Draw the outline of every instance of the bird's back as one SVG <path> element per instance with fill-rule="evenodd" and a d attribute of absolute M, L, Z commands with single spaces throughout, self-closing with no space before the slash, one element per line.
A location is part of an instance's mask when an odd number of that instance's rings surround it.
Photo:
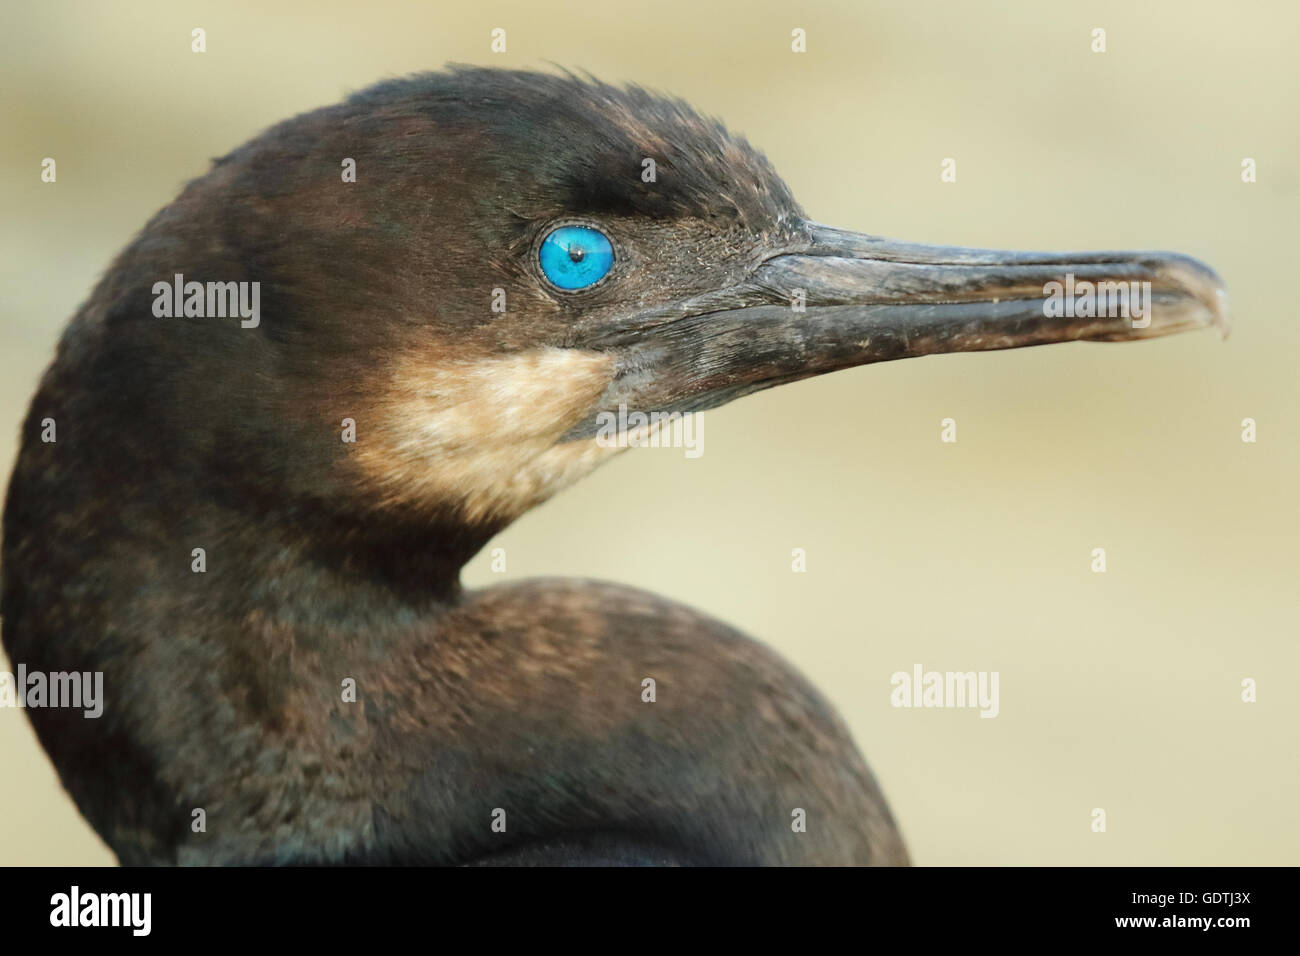
<path fill-rule="evenodd" d="M 397 855 L 445 840 L 458 848 L 457 861 L 503 853 L 506 861 L 626 858 L 645 862 L 899 864 L 907 857 L 886 803 L 839 717 L 809 683 L 772 652 L 715 619 L 646 592 L 601 582 L 549 578 L 473 592 L 439 624 L 438 638 L 410 648 L 410 666 L 391 669 L 411 681 L 392 690 L 390 710 L 369 713 L 380 735 L 398 734 L 411 717 L 448 722 L 445 731 L 425 738 L 450 742 L 432 748 L 424 772 L 395 775 L 410 787 L 393 795 L 377 820 L 396 812 L 403 824 L 376 828 L 376 845 Z M 427 826 L 428 839 L 404 842 Z"/>

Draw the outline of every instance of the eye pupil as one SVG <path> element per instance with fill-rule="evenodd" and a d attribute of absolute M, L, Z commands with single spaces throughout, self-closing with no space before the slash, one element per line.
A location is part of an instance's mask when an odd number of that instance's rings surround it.
<path fill-rule="evenodd" d="M 547 280 L 557 288 L 568 291 L 583 289 L 600 281 L 612 268 L 614 260 L 613 245 L 604 233 L 591 227 L 568 224 L 552 230 L 544 239 L 539 250 L 539 265 Z"/>

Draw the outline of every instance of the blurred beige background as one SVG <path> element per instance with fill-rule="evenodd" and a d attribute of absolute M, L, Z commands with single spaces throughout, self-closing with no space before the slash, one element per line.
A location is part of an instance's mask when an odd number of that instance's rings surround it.
<path fill-rule="evenodd" d="M 1237 328 L 1226 344 L 1211 332 L 1124 346 L 1082 345 L 935 358 L 860 369 L 764 393 L 708 415 L 703 458 L 663 449 L 634 450 L 503 533 L 511 575 L 593 575 L 637 584 L 703 608 L 780 649 L 839 706 L 883 784 L 919 864 L 1300 864 L 1296 752 L 1300 447 L 1295 229 L 1300 225 L 1298 7 L 1279 3 L 1145 2 L 766 2 L 448 3 L 46 2 L 7 5 L 0 31 L 0 129 L 0 468 L 7 477 L 25 404 L 64 324 L 120 247 L 187 179 L 273 121 L 335 100 L 378 79 L 456 62 L 549 69 L 548 62 L 678 93 L 763 147 L 814 219 L 913 240 L 1024 248 L 1172 248 L 1206 259 L 1230 286 Z M 19 710 L 0 710 L 0 864 L 111 863 L 112 857 L 74 810 Z M 892 709 L 889 676 L 917 662 L 932 670 L 999 670 L 1001 716 L 983 721 L 974 711 Z M 466 570 L 470 585 L 493 581 L 485 551 Z M 959 443 L 940 444 L 939 420 L 957 419 Z M 58 159 L 58 184 L 39 182 L 42 157 Z M 1090 573 L 1091 548 L 1107 548 L 1109 573 Z M 489 53 L 491 28 L 508 30 L 508 53 Z M 1091 28 L 1107 29 L 1108 53 L 1089 52 Z M 958 183 L 939 182 L 942 158 L 957 158 Z M 1239 702 L 1244 677 L 1258 680 L 1259 703 Z M 208 53 L 190 53 L 192 27 L 206 28 Z M 790 53 L 791 28 L 807 30 L 808 53 Z M 1090 832 L 1091 808 L 1107 809 L 1108 833 Z M 793 547 L 808 549 L 808 573 L 790 572 Z M 1258 161 L 1258 183 L 1240 182 L 1242 157 Z M 1258 420 L 1258 444 L 1240 441 L 1242 418 Z"/>

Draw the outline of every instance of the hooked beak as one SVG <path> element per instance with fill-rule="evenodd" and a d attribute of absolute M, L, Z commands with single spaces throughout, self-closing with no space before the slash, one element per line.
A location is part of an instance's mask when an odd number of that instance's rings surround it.
<path fill-rule="evenodd" d="M 1185 255 L 1157 252 L 1042 253 L 982 250 L 898 242 L 814 224 L 803 224 L 799 243 L 773 252 L 739 285 L 690 299 L 658 314 L 644 313 L 606 332 L 603 344 L 617 347 L 620 371 L 601 405 L 686 412 L 713 407 L 760 389 L 853 366 L 938 353 L 995 350 L 1081 340 L 1115 342 L 1149 338 L 1212 326 L 1227 332 L 1226 295 L 1222 280 L 1209 267 Z"/>

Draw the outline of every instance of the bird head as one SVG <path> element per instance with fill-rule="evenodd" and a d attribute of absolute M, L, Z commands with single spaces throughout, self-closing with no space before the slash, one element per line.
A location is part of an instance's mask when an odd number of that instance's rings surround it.
<path fill-rule="evenodd" d="M 618 451 L 596 435 L 601 415 L 624 408 L 667 413 L 699 411 L 775 385 L 862 364 L 947 352 L 990 350 L 1080 340 L 1129 341 L 1224 323 L 1223 284 L 1211 270 L 1186 256 L 1157 252 L 1049 253 L 988 251 L 897 242 L 811 222 L 761 154 L 681 102 L 570 76 L 461 68 L 380 84 L 340 104 L 287 120 L 224 158 L 152 221 L 112 268 L 50 374 L 76 376 L 90 398 L 82 420 L 128 411 L 149 431 L 114 446 L 114 468 L 169 474 L 218 497 L 298 503 L 342 514 L 479 527 L 467 549 Z M 158 318 L 150 309 L 153 284 L 181 273 L 189 281 L 259 282 L 261 315 L 255 327 L 215 318 Z M 1088 307 L 1061 300 L 1086 288 L 1095 293 Z"/>

